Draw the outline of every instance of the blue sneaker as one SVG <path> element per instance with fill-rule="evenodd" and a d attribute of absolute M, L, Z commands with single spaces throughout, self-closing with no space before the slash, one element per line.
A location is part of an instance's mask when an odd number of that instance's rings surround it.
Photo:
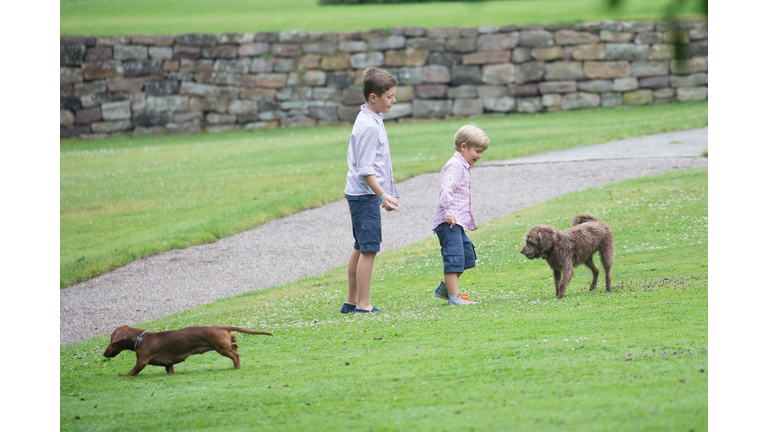
<path fill-rule="evenodd" d="M 447 288 L 447 287 L 442 280 L 434 292 L 434 296 L 441 299 L 445 300 L 449 300 Z"/>
<path fill-rule="evenodd" d="M 340 311 L 342 314 L 353 313 L 356 307 L 355 305 L 352 305 L 348 303 L 344 303 Z"/>
<path fill-rule="evenodd" d="M 355 308 L 354 311 L 354 313 L 364 313 L 377 312 L 381 312 L 381 310 L 375 307 L 373 307 L 372 310 L 368 311 L 368 310 L 359 309 Z"/>

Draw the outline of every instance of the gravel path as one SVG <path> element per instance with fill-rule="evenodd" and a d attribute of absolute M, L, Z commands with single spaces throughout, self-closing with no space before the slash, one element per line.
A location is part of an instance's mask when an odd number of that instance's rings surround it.
<path fill-rule="evenodd" d="M 138 260 L 94 279 L 60 290 L 60 344 L 68 344 L 111 332 L 119 325 L 143 322 L 211 302 L 217 299 L 290 282 L 306 276 L 318 274 L 347 263 L 353 242 L 346 200 L 337 202 L 272 221 L 256 228 L 209 244 L 171 251 Z M 656 173 L 708 166 L 708 160 L 700 156 L 707 147 L 707 128 L 644 137 L 500 162 L 480 163 L 473 169 L 473 213 L 479 225 L 562 194 Z M 385 212 L 382 218 L 383 242 L 382 251 L 393 249 L 430 237 L 439 173 L 429 173 L 398 183 L 400 207 L 396 212 Z M 313 235 L 320 230 L 324 233 L 322 242 Z M 306 259 L 306 254 L 297 251 L 312 251 L 312 259 Z"/>

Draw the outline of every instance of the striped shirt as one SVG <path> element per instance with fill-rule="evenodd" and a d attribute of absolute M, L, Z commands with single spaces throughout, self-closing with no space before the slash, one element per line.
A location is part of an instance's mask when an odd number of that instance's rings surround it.
<path fill-rule="evenodd" d="M 473 230 L 477 229 L 471 210 L 471 180 L 470 165 L 461 153 L 456 151 L 453 156 L 445 165 L 440 173 L 439 184 L 439 189 L 433 224 L 433 230 L 439 225 L 445 221 L 446 216 L 454 216 L 457 224 L 461 226 L 466 230 Z"/>
<path fill-rule="evenodd" d="M 375 113 L 362 105 L 354 124 L 347 153 L 348 165 L 347 181 L 345 189 L 346 194 L 355 196 L 375 194 L 366 181 L 365 176 L 374 175 L 384 192 L 396 198 L 399 197 L 393 181 L 393 174 L 387 134 L 383 122 L 383 115 Z"/>

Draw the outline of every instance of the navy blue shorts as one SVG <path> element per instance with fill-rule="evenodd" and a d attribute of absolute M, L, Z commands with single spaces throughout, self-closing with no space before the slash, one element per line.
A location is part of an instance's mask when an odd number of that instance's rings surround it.
<path fill-rule="evenodd" d="M 380 204 L 376 195 L 372 194 L 368 195 L 352 196 L 344 194 L 347 200 L 349 205 L 353 229 L 354 247 L 362 252 L 379 252 L 382 239 Z"/>
<path fill-rule="evenodd" d="M 462 273 L 468 269 L 475 267 L 476 255 L 473 244 L 460 225 L 456 224 L 451 228 L 450 224 L 446 223 L 441 223 L 434 230 L 438 237 L 441 247 L 441 253 L 443 257 L 444 265 L 444 273 L 451 273 L 449 272 Z"/>

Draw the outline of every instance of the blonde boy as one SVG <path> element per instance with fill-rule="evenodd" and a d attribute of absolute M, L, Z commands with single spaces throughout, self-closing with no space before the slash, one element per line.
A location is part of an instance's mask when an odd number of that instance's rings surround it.
<path fill-rule="evenodd" d="M 455 153 L 442 169 L 439 181 L 439 189 L 433 225 L 433 230 L 439 238 L 444 264 L 444 280 L 439 284 L 434 293 L 436 297 L 447 300 L 450 305 L 466 305 L 475 303 L 459 292 L 458 279 L 465 270 L 475 267 L 476 256 L 472 242 L 466 235 L 465 230 L 477 230 L 471 208 L 471 167 L 482 157 L 482 153 L 488 148 L 490 140 L 484 132 L 473 123 L 460 128 L 454 137 Z"/>

